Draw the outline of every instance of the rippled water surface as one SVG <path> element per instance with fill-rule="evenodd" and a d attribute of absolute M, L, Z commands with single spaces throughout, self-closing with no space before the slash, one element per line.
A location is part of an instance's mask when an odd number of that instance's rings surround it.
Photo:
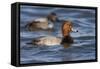
<path fill-rule="evenodd" d="M 20 44 L 20 56 L 21 64 L 31 63 L 35 63 L 50 62 L 54 62 L 69 61 L 86 60 L 96 59 L 95 58 L 95 10 L 91 9 L 83 9 L 67 8 L 62 8 L 48 7 L 44 7 L 28 6 L 24 6 L 24 5 L 20 7 L 20 39 L 21 43 Z M 45 31 L 34 31 L 32 32 L 28 31 L 26 27 L 24 26 L 27 24 L 31 21 L 37 18 L 44 17 L 46 17 L 50 12 L 55 12 L 59 18 L 60 19 L 68 20 L 68 19 L 72 20 L 73 24 L 75 29 L 78 29 L 79 32 L 75 33 L 76 32 L 72 32 L 71 35 L 73 37 L 74 41 L 75 42 L 68 47 L 62 45 L 54 46 L 35 46 L 31 44 L 26 44 L 29 42 L 34 38 L 42 36 L 51 35 L 55 36 L 62 37 L 61 28 L 60 28 L 62 24 L 61 22 L 57 23 L 55 23 L 55 31 L 51 32 Z"/>

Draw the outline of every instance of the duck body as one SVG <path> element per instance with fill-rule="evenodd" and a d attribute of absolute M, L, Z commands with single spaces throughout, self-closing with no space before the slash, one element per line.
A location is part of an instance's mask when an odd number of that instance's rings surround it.
<path fill-rule="evenodd" d="M 28 30 L 31 31 L 42 29 L 43 30 L 49 29 L 49 24 L 47 18 L 39 18 L 31 22 L 27 25 Z M 54 28 L 52 27 L 54 26 L 50 27 L 50 29 Z M 52 25 L 53 25 L 53 24 L 52 23 Z"/>
<path fill-rule="evenodd" d="M 32 44 L 39 45 L 46 45 L 46 46 L 59 45 L 61 42 L 61 38 L 60 37 L 50 36 L 42 36 L 44 37 L 40 37 L 38 38 L 33 40 L 32 43 Z"/>
<path fill-rule="evenodd" d="M 68 37 L 64 38 L 53 36 L 45 36 L 37 38 L 32 41 L 32 44 L 37 45 L 44 45 L 49 46 L 58 45 L 66 43 L 73 43 L 74 41 L 73 42 L 72 37 Z"/>
<path fill-rule="evenodd" d="M 53 29 L 54 25 L 54 21 L 55 22 L 57 18 L 55 13 L 53 13 L 49 14 L 47 17 L 39 18 L 35 19 L 26 25 L 29 31 L 40 30 L 42 30 Z"/>

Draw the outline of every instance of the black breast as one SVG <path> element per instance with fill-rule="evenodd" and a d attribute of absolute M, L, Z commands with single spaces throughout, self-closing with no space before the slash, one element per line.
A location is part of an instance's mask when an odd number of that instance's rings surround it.
<path fill-rule="evenodd" d="M 66 43 L 73 43 L 74 42 L 72 37 L 68 36 L 67 36 L 63 38 L 61 44 Z"/>

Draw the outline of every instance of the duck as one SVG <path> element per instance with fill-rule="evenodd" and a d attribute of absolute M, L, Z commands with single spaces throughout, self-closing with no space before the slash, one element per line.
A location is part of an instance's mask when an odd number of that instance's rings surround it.
<path fill-rule="evenodd" d="M 27 27 L 29 31 L 40 30 L 46 30 L 51 29 L 49 30 L 53 29 L 54 25 L 54 24 L 58 19 L 56 13 L 53 12 L 51 13 L 46 17 L 40 18 L 35 19 L 27 24 L 26 27 Z"/>
<path fill-rule="evenodd" d="M 73 30 L 73 27 L 72 22 L 67 20 L 68 21 L 65 21 L 63 22 L 61 30 L 63 38 L 62 36 L 62 38 L 60 37 L 50 35 L 46 36 L 43 36 L 36 38 L 33 39 L 32 42 L 33 45 L 38 45 L 42 46 L 43 45 L 48 46 L 61 45 L 59 44 L 69 43 L 70 44 L 74 42 L 74 41 L 70 34 L 72 31 L 77 32 L 79 31 L 77 30 Z"/>

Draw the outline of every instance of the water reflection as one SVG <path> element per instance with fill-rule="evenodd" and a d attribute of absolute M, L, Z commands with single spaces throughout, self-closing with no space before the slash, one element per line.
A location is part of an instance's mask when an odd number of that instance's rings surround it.
<path fill-rule="evenodd" d="M 68 43 L 64 43 L 63 46 L 64 48 L 68 48 L 72 45 Z"/>

